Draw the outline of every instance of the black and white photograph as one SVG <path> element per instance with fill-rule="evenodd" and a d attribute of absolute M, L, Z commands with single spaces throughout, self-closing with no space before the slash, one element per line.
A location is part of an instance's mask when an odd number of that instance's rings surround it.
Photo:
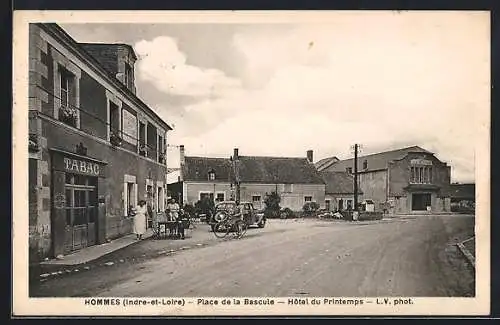
<path fill-rule="evenodd" d="M 489 235 L 490 15 L 483 11 L 455 11 L 207 12 L 18 12 L 14 12 L 14 206 L 13 210 L 14 304 L 22 314 L 106 314 L 193 315 L 235 313 L 250 314 L 487 314 L 489 310 Z"/>

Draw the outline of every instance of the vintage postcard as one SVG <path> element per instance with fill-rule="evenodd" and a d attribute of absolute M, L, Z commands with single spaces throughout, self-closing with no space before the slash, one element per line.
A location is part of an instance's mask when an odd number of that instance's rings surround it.
<path fill-rule="evenodd" d="M 488 315 L 490 311 L 490 13 L 477 11 L 294 11 L 274 12 L 170 11 L 15 11 L 14 16 L 13 201 L 13 316 L 213 315 Z"/>

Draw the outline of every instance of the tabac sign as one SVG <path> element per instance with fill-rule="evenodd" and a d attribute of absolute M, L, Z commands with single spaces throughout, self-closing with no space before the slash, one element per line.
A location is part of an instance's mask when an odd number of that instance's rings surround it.
<path fill-rule="evenodd" d="M 70 172 L 74 172 L 91 175 L 92 176 L 99 176 L 100 168 L 99 164 L 93 162 L 80 160 L 66 157 L 63 158 L 64 163 L 64 167 L 65 171 Z"/>
<path fill-rule="evenodd" d="M 65 172 L 67 173 L 78 174 L 97 177 L 105 177 L 104 173 L 105 169 L 106 162 L 101 161 L 90 157 L 83 156 L 69 152 L 57 149 L 51 149 L 52 154 L 52 165 L 53 169 Z"/>

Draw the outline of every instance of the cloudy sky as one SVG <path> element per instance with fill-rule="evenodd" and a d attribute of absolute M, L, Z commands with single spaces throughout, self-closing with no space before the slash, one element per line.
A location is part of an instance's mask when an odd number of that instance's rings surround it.
<path fill-rule="evenodd" d="M 351 158 L 350 146 L 356 142 L 362 144 L 364 154 L 411 145 L 421 145 L 452 165 L 452 181 L 473 181 L 477 123 L 481 112 L 489 111 L 489 21 L 484 14 L 461 12 L 420 13 L 357 14 L 335 14 L 328 23 L 207 24 L 60 24 L 78 42 L 123 42 L 133 45 L 139 58 L 135 68 L 138 95 L 174 128 L 169 137 L 169 144 L 186 145 L 186 155 L 229 157 L 236 146 L 242 155 L 305 156 L 307 149 L 314 149 L 315 160 L 335 155 L 341 158 Z M 169 167 L 178 166 L 178 149 L 171 148 L 169 159 Z"/>

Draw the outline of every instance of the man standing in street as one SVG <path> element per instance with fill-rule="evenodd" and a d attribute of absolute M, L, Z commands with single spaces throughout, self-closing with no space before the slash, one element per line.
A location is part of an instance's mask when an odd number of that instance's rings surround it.
<path fill-rule="evenodd" d="M 176 203 L 175 199 L 171 199 L 171 200 L 168 205 L 167 208 L 170 214 L 171 220 L 176 222 L 177 227 L 177 233 L 181 235 L 181 237 L 184 237 L 184 229 L 181 224 L 181 221 L 179 217 L 179 211 L 180 209 L 179 204 Z"/>

